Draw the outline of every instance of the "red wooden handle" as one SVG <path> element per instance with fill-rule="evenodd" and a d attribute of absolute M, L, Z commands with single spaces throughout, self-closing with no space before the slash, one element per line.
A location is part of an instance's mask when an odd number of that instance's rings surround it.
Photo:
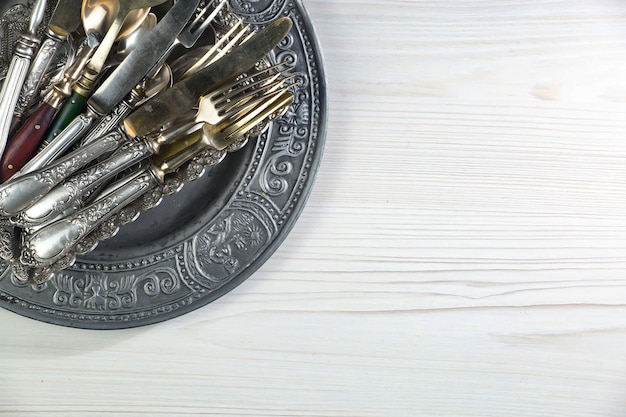
<path fill-rule="evenodd" d="M 57 110 L 44 102 L 23 125 L 9 142 L 0 161 L 0 180 L 4 182 L 21 169 L 35 154 L 47 129 L 51 123 Z"/>

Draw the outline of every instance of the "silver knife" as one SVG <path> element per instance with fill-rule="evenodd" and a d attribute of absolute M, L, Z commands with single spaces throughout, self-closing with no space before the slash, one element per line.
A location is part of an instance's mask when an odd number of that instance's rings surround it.
<path fill-rule="evenodd" d="M 27 75 L 31 60 L 40 41 L 36 36 L 36 31 L 43 20 L 46 6 L 46 0 L 37 0 L 32 12 L 29 24 L 28 31 L 19 38 L 17 45 L 16 50 L 9 68 L 0 93 L 0 157 L 3 153 L 8 139 L 14 108 L 17 102 L 21 88 Z"/>
<path fill-rule="evenodd" d="M 287 18 L 280 18 L 252 36 L 248 41 L 211 65 L 150 99 L 124 121 L 123 128 L 118 128 L 103 138 L 94 141 L 85 147 L 69 153 L 45 167 L 19 176 L 15 176 L 0 186 L 0 216 L 13 216 L 33 205 L 54 187 L 91 161 L 116 148 L 128 137 L 144 136 L 157 130 L 193 107 L 200 97 L 224 79 L 233 77 L 247 70 L 260 60 L 284 38 L 291 28 L 292 22 Z M 61 139 L 57 138 L 43 152 Z"/>
<path fill-rule="evenodd" d="M 57 4 L 53 14 L 48 24 L 46 32 L 46 37 L 40 46 L 38 52 L 33 60 L 27 77 L 22 88 L 18 101 L 14 110 L 14 120 L 13 125 L 19 122 L 30 107 L 34 96 L 40 91 L 43 78 L 56 54 L 59 46 L 67 37 L 71 33 L 77 30 L 81 23 L 81 6 L 82 0 L 60 0 Z"/>
<path fill-rule="evenodd" d="M 126 97 L 129 92 L 150 72 L 161 57 L 175 40 L 193 14 L 200 0 L 178 0 L 156 26 L 137 46 L 131 53 L 103 83 L 87 102 L 87 111 L 78 117 L 53 141 L 18 172 L 17 176 L 42 168 L 63 153 L 79 139 L 89 128 L 96 119 L 109 112 Z"/>

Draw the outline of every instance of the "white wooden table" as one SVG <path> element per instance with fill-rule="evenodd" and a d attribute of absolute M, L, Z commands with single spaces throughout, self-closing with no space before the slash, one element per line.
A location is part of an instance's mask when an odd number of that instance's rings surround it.
<path fill-rule="evenodd" d="M 330 119 L 325 156 L 311 198 L 296 227 L 276 254 L 247 282 L 222 299 L 188 315 L 154 326 L 115 332 L 82 331 L 43 324 L 0 310 L 0 414 L 10 416 L 300 416 L 305 417 L 394 416 L 558 416 L 625 416 L 626 405 L 626 2 L 617 0 L 539 1 L 517 0 L 307 0 L 325 54 L 330 96 Z"/>

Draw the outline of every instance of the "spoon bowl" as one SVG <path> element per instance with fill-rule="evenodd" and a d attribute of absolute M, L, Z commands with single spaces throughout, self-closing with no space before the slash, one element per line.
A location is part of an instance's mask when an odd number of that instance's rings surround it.
<path fill-rule="evenodd" d="M 173 73 L 168 64 L 163 64 L 159 70 L 154 77 L 147 79 L 144 88 L 144 99 L 138 104 L 141 104 L 151 98 L 158 93 L 164 89 L 171 86 L 173 82 Z"/>
<path fill-rule="evenodd" d="M 120 10 L 120 3 L 116 0 L 85 0 L 82 5 L 81 9 L 81 13 L 84 29 L 86 33 L 97 33 L 100 40 L 104 37 L 106 33 L 113 23 Z M 150 13 L 150 8 L 146 7 L 132 10 L 128 13 L 115 40 L 119 40 L 129 35 L 133 32 L 140 26 Z"/>
<path fill-rule="evenodd" d="M 141 25 L 127 35 L 121 38 L 118 43 L 116 51 L 106 60 L 105 69 L 109 68 L 117 65 L 133 51 L 137 45 L 157 24 L 157 16 L 151 13 L 150 12 L 144 20 Z"/>

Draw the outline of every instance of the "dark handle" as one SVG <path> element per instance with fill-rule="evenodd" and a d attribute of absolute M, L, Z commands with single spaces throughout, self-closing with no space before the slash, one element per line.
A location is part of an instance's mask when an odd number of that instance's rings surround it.
<path fill-rule="evenodd" d="M 44 147 L 51 142 L 81 113 L 88 98 L 80 94 L 75 91 L 73 91 L 71 95 L 65 101 L 54 119 L 54 120 L 47 132 L 43 142 Z"/>
<path fill-rule="evenodd" d="M 17 132 L 14 137 L 10 140 L 0 161 L 0 180 L 4 182 L 21 169 L 35 154 L 49 125 L 52 121 L 57 110 L 48 104 L 43 103 L 24 124 Z"/>

